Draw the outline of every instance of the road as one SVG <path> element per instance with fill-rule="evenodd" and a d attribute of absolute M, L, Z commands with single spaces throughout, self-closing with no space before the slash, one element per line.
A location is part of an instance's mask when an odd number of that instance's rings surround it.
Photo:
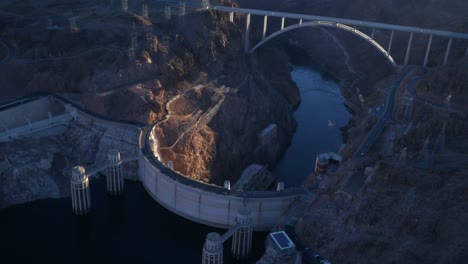
<path fill-rule="evenodd" d="M 0 64 L 7 63 L 12 60 L 16 57 L 16 51 L 12 45 L 7 41 L 4 38 L 0 37 L 0 46 L 6 50 L 6 52 L 7 56 L 0 61 Z"/>
<path fill-rule="evenodd" d="M 411 68 L 410 67 L 406 67 L 401 70 L 398 78 L 392 86 L 389 94 L 386 101 L 384 113 L 379 119 L 365 139 L 361 144 L 356 150 L 353 156 L 356 157 L 360 156 L 364 156 L 370 149 L 375 142 L 375 141 L 380 134 L 387 123 L 391 119 L 395 101 L 395 94 L 404 78 L 409 72 Z"/>
<path fill-rule="evenodd" d="M 417 85 L 422 78 L 423 77 L 417 77 L 413 79 L 412 79 L 408 85 L 407 90 L 415 100 L 431 107 L 440 111 L 444 111 L 448 110 L 452 112 L 457 112 L 468 113 L 468 107 L 457 105 L 451 103 L 447 104 L 439 103 L 432 102 L 424 99 L 418 95 L 416 89 Z"/>

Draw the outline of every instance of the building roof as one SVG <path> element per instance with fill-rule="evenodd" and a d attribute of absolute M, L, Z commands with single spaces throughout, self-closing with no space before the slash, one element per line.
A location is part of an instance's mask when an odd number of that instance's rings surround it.
<path fill-rule="evenodd" d="M 275 232 L 270 234 L 271 237 L 273 242 L 275 243 L 280 250 L 290 249 L 291 248 L 295 248 L 295 245 L 291 240 L 287 234 L 283 231 L 278 231 L 280 232 Z"/>

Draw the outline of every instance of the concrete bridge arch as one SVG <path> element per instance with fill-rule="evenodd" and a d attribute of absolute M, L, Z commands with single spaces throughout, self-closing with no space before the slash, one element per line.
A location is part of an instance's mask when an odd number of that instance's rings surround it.
<path fill-rule="evenodd" d="M 325 21 L 313 21 L 309 22 L 306 22 L 292 25 L 281 29 L 264 38 L 263 40 L 258 43 L 253 47 L 246 52 L 253 53 L 257 49 L 267 42 L 276 37 L 287 32 L 297 29 L 309 27 L 328 27 L 340 29 L 351 33 L 367 41 L 373 46 L 391 63 L 393 67 L 397 67 L 398 65 L 387 50 L 386 50 L 377 42 L 371 37 L 360 31 L 354 28 L 340 23 Z"/>

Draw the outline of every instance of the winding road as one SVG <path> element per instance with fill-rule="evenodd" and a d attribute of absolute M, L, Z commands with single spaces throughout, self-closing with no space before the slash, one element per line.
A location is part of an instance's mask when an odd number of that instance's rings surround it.
<path fill-rule="evenodd" d="M 356 157 L 361 156 L 365 156 L 375 142 L 377 138 L 380 134 L 385 126 L 386 126 L 388 121 L 391 120 L 393 110 L 395 101 L 395 94 L 404 78 L 410 72 L 411 68 L 407 66 L 401 70 L 398 78 L 392 86 L 389 94 L 387 98 L 385 106 L 384 113 L 379 119 L 367 136 L 366 138 L 356 150 L 353 156 Z"/>
<path fill-rule="evenodd" d="M 4 38 L 0 37 L 0 46 L 4 49 L 6 50 L 6 57 L 0 60 L 0 64 L 7 63 L 14 59 L 16 56 L 16 51 L 10 42 L 6 41 Z"/>

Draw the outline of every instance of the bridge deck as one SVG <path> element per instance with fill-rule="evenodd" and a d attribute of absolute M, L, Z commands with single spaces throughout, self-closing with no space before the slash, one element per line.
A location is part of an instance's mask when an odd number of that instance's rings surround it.
<path fill-rule="evenodd" d="M 319 21 L 327 21 L 349 25 L 380 29 L 392 30 L 395 31 L 410 32 L 419 34 L 423 34 L 463 39 L 468 39 L 468 33 L 462 33 L 431 29 L 422 28 L 416 27 L 395 25 L 375 22 L 363 21 L 330 17 L 312 15 L 291 13 L 259 10 L 253 9 L 237 8 L 221 6 L 210 6 L 211 9 L 220 11 L 225 12 L 232 12 L 240 14 L 251 14 L 256 15 L 278 17 L 282 17 L 300 20 Z"/>

